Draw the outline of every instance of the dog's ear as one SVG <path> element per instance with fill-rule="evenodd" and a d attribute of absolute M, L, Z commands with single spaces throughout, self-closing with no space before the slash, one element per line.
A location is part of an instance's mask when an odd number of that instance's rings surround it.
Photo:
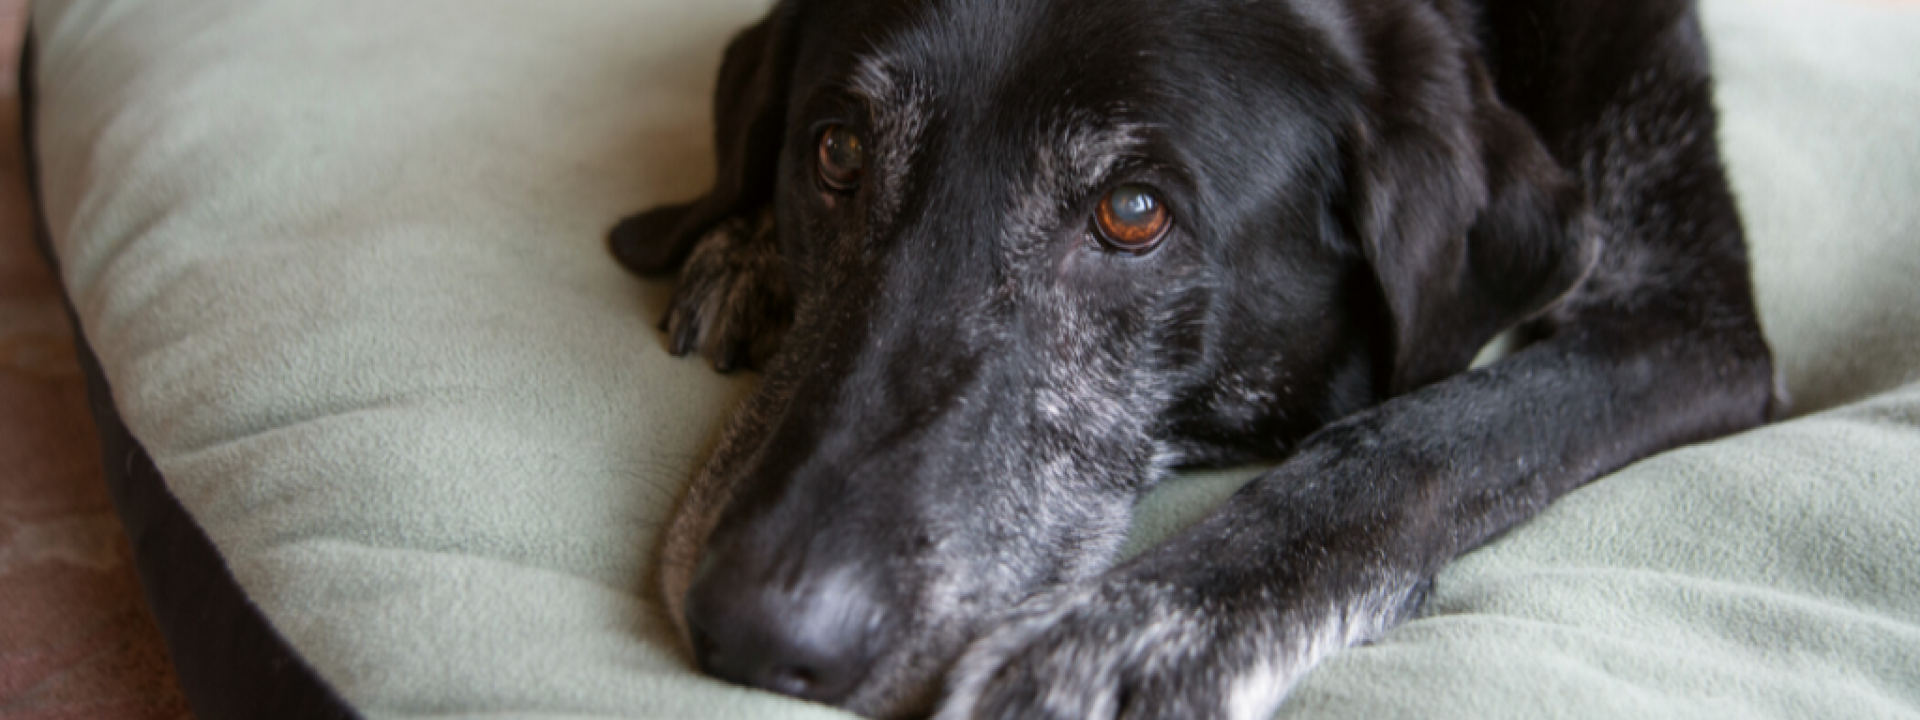
<path fill-rule="evenodd" d="M 1399 395 L 1465 369 L 1479 349 L 1504 330 L 1543 311 L 1581 281 L 1596 256 L 1585 193 L 1552 158 L 1526 120 L 1500 102 L 1479 59 L 1469 52 L 1458 55 L 1457 76 L 1428 67 L 1402 76 L 1413 87 L 1387 84 L 1358 134 L 1352 190 L 1357 231 L 1378 279 L 1392 322 L 1393 353 L 1386 380 L 1389 394 Z"/>
<path fill-rule="evenodd" d="M 611 251 L 624 266 L 639 274 L 672 273 L 684 262 L 701 236 L 728 217 L 752 215 L 771 201 L 784 128 L 792 50 L 790 40 L 800 4 L 795 0 L 783 0 L 760 22 L 737 35 L 726 50 L 716 88 L 713 117 L 715 128 L 714 150 L 718 165 L 712 189 L 704 196 L 688 203 L 658 207 L 625 219 L 609 233 Z"/>

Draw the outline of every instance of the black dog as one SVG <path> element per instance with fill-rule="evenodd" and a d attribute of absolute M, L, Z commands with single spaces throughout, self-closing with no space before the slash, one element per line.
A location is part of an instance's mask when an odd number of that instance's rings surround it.
<path fill-rule="evenodd" d="M 1773 404 L 1771 357 L 1755 316 L 1740 223 L 1719 162 L 1707 64 L 1695 10 L 1686 0 L 926 0 L 783 2 L 727 50 L 716 103 L 718 178 L 709 196 L 628 219 L 611 236 L 619 260 L 638 272 L 682 274 L 666 324 L 674 353 L 704 352 L 722 369 L 764 362 L 766 380 L 727 431 L 669 530 L 663 568 L 666 599 L 706 671 L 724 678 L 883 717 L 939 711 L 940 717 L 1264 717 L 1318 660 L 1409 618 L 1440 567 L 1581 484 L 1645 455 L 1763 423 Z M 1136 498 L 1175 467 L 1242 462 L 1286 458 L 1201 523 L 1135 559 L 1110 568 Z M 1514 327 L 1524 347 L 1494 365 L 1467 371 L 1477 349 Z"/>

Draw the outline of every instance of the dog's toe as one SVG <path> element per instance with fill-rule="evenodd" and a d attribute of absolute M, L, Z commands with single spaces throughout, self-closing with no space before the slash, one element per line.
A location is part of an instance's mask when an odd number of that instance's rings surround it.
<path fill-rule="evenodd" d="M 751 222 L 738 218 L 725 221 L 702 238 L 681 270 L 680 283 L 661 322 L 671 355 L 682 356 L 697 352 L 709 358 L 717 372 L 727 373 L 737 369 L 763 366 L 792 322 L 791 300 L 770 217 L 763 216 Z"/>
<path fill-rule="evenodd" d="M 937 716 L 938 720 L 973 718 L 1091 718 L 1122 720 L 1174 716 L 1219 717 L 1222 709 L 1208 680 L 1219 671 L 1193 650 L 1205 647 L 1210 628 L 1200 614 L 1183 611 L 1174 595 L 1146 587 L 1112 583 L 1081 586 L 1043 595 L 1026 604 L 1014 617 L 972 646 L 949 676 L 948 694 Z"/>
<path fill-rule="evenodd" d="M 946 694 L 935 720 L 987 718 L 1091 718 L 1122 720 L 1175 717 L 1265 719 L 1273 714 L 1289 689 L 1329 649 L 1330 623 L 1341 619 L 1296 612 L 1274 614 L 1195 591 L 1190 584 L 1116 572 L 1103 579 L 1038 595 L 1021 606 L 1006 621 L 972 644 L 949 673 Z"/>

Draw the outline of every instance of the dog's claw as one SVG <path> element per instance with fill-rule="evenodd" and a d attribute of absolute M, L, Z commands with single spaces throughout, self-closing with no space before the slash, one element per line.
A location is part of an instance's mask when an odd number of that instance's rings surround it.
<path fill-rule="evenodd" d="M 677 357 L 684 357 L 698 348 L 698 340 L 697 325 L 692 322 L 684 322 L 672 332 L 672 340 L 669 351 L 673 355 Z"/>
<path fill-rule="evenodd" d="M 724 344 L 713 358 L 713 367 L 715 371 L 724 374 L 731 373 L 739 367 L 742 353 L 741 343 L 731 342 Z"/>

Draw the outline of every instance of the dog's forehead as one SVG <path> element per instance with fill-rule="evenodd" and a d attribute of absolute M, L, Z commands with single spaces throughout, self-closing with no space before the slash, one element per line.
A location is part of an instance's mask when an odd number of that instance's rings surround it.
<path fill-rule="evenodd" d="M 1173 58 L 1159 50 L 1168 39 L 1160 37 L 1166 30 L 1115 20 L 1125 0 L 1113 0 L 1110 8 L 1075 0 L 944 0 L 913 5 L 871 35 L 851 64 L 850 90 L 881 107 L 914 93 L 937 99 L 950 110 L 1022 108 L 1021 117 L 1034 117 L 1041 108 L 1072 108 L 1084 116 L 1131 109 L 1124 106 L 1149 91 L 1166 92 L 1170 86 L 1157 82 Z M 999 117 L 1016 115 L 997 111 Z"/>
<path fill-rule="evenodd" d="M 857 46 L 843 68 L 840 86 L 866 106 L 873 127 L 878 175 L 885 180 L 876 204 L 884 217 L 899 205 L 909 174 L 966 182 L 970 169 L 991 178 L 1025 178 L 1016 185 L 999 187 L 1014 212 L 1008 218 L 1028 230 L 1040 230 L 1057 220 L 1053 205 L 1098 188 L 1125 158 L 1143 158 L 1146 147 L 1170 124 L 1163 110 L 1178 104 L 1160 101 L 1169 91 L 1167 60 L 1152 53 L 1154 30 L 1112 23 L 1124 0 L 1108 5 L 1067 0 L 941 0 L 897 7 L 890 21 Z"/>
<path fill-rule="evenodd" d="M 1016 74 L 1008 71 L 1026 61 L 1033 53 L 1036 39 L 1050 35 L 1071 2 L 1036 0 L 935 0 L 902 4 L 877 27 L 869 29 L 868 51 L 863 54 L 865 69 L 876 74 L 868 79 L 893 82 L 908 76 L 948 93 L 965 94 L 987 93 Z"/>
<path fill-rule="evenodd" d="M 885 95 L 909 79 L 942 96 L 976 102 L 1006 99 L 1010 93 L 1073 100 L 1078 96 L 1124 97 L 1130 87 L 1179 93 L 1181 81 L 1199 78 L 1168 73 L 1205 73 L 1231 75 L 1251 69 L 1234 65 L 1253 57 L 1264 63 L 1273 56 L 1259 47 L 1312 47 L 1295 57 L 1312 57 L 1325 65 L 1354 65 L 1362 62 L 1350 0 L 1108 0 L 892 0 L 831 13 L 834 31 L 860 48 L 855 90 Z M 858 33 L 843 33 L 850 25 L 861 28 Z"/>
<path fill-rule="evenodd" d="M 1098 183 L 1117 160 L 1154 142 L 1166 150 L 1183 138 L 1213 142 L 1230 141 L 1222 130 L 1252 130 L 1272 121 L 1272 107 L 1244 107 L 1232 98 L 1273 88 L 1304 63 L 1275 62 L 1276 56 L 1317 57 L 1324 66 L 1357 66 L 1348 0 L 1194 0 L 1170 4 L 1154 0 L 931 0 L 893 5 L 885 14 L 861 13 L 861 20 L 885 18 L 851 46 L 838 85 L 869 107 L 883 151 L 917 149 L 923 134 L 934 132 L 975 152 L 1036 160 L 1072 184 Z M 1267 112 L 1268 121 L 1233 123 L 1230 106 L 1252 113 Z"/>
<path fill-rule="evenodd" d="M 870 108 L 883 152 L 896 152 L 917 147 L 931 115 L 992 125 L 996 132 L 973 141 L 996 139 L 1019 143 L 1048 171 L 1044 174 L 1072 186 L 1092 185 L 1105 176 L 1119 159 L 1143 147 L 1157 124 L 1140 113 L 1140 104 L 1122 96 L 1092 105 L 1075 104 L 1072 97 L 1059 97 L 1053 102 L 1032 103 L 1024 112 L 999 112 L 1000 104 L 957 102 L 937 89 L 904 55 L 880 51 L 856 59 L 849 88 Z M 955 104 L 966 106 L 970 117 L 956 118 Z M 1062 187 L 1051 190 L 1064 191 L 1074 188 Z"/>

